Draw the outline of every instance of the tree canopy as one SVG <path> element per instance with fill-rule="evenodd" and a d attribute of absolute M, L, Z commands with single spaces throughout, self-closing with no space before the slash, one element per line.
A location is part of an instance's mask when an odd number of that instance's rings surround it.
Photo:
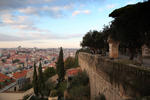
<path fill-rule="evenodd" d="M 34 69 L 33 80 L 32 84 L 33 82 L 33 87 L 35 95 L 38 96 L 38 80 L 36 68 L 36 64 L 34 62 Z"/>
<path fill-rule="evenodd" d="M 59 81 L 65 80 L 64 79 L 65 74 L 64 65 L 63 53 L 62 46 L 60 49 L 58 60 L 56 64 L 56 69 L 59 79 Z"/>
<path fill-rule="evenodd" d="M 137 49 L 141 49 L 142 45 L 147 44 L 149 47 L 150 43 L 150 13 L 149 15 L 150 7 L 150 3 L 146 1 L 146 2 L 134 4 L 135 5 L 128 5 L 124 7 L 114 10 L 109 16 L 114 18 L 114 20 L 112 22 L 111 27 L 110 27 L 112 32 L 111 33 L 112 38 L 114 38 L 114 40 L 118 40 L 122 44 L 130 50 L 131 54 L 134 54 L 135 53 Z M 131 57 L 131 58 L 132 59 L 134 57 Z M 133 56 L 135 55 L 131 55 Z"/>
<path fill-rule="evenodd" d="M 81 44 L 82 47 L 86 47 L 90 48 L 90 50 L 94 53 L 102 53 L 102 49 L 104 49 L 105 48 L 107 43 L 105 42 L 107 42 L 104 37 L 105 37 L 105 34 L 103 32 L 99 32 L 95 30 L 93 31 L 86 32 L 88 33 L 84 35 L 86 36 L 84 36 L 82 41 Z"/>
<path fill-rule="evenodd" d="M 108 51 L 108 46 L 107 41 L 108 37 L 109 37 L 115 41 L 119 42 L 120 44 L 120 46 L 119 47 L 123 49 L 121 50 L 129 51 L 131 60 L 133 59 L 136 53 L 139 53 L 141 56 L 141 51 L 142 46 L 146 44 L 146 45 L 150 47 L 150 13 L 149 15 L 150 7 L 150 0 L 144 2 L 140 2 L 136 4 L 128 5 L 124 7 L 114 10 L 113 12 L 109 14 L 109 17 L 115 18 L 114 19 L 110 24 L 109 26 L 104 26 L 103 30 L 99 32 L 94 30 L 95 31 L 90 31 L 85 34 L 81 43 L 81 46 L 85 48 L 89 48 L 93 53 L 101 53 L 103 49 L 107 49 Z"/>
<path fill-rule="evenodd" d="M 66 69 L 74 68 L 80 66 L 78 64 L 78 60 L 77 62 L 78 58 L 74 57 L 76 58 L 72 57 L 68 57 L 68 59 L 67 57 L 64 63 L 65 70 Z"/>
<path fill-rule="evenodd" d="M 43 73 L 45 81 L 49 80 L 47 79 L 49 78 L 56 74 L 56 72 L 54 68 L 52 67 L 48 67 L 48 69 L 47 67 Z"/>
<path fill-rule="evenodd" d="M 39 93 L 43 98 L 44 94 L 43 91 L 45 87 L 45 83 L 43 74 L 42 70 L 42 66 L 41 62 L 40 62 L 38 70 L 39 73 L 38 78 L 38 85 Z"/>

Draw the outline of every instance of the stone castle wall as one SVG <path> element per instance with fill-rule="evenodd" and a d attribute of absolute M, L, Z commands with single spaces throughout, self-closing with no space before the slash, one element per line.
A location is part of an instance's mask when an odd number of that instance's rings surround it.
<path fill-rule="evenodd" d="M 93 55 L 85 53 L 79 53 L 79 63 L 82 69 L 83 70 L 87 71 L 88 75 L 89 75 L 91 92 L 91 100 L 95 100 L 95 98 L 101 94 L 104 94 L 106 98 L 106 100 L 126 100 L 132 98 L 140 97 L 150 95 L 150 79 L 149 81 L 150 75 L 150 70 L 144 69 L 143 68 L 131 65 L 126 65 L 118 63 L 102 57 L 98 55 Z"/>

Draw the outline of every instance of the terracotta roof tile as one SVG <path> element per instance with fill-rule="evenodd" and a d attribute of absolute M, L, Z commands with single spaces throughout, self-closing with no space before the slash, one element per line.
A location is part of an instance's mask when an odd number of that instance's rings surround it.
<path fill-rule="evenodd" d="M 1 81 L 4 80 L 9 79 L 11 78 L 1 73 L 0 74 L 0 79 Z"/>
<path fill-rule="evenodd" d="M 79 71 L 80 73 L 80 69 L 71 69 L 67 71 L 67 74 L 70 75 L 77 75 L 78 73 Z"/>
<path fill-rule="evenodd" d="M 18 79 L 25 76 L 27 74 L 27 70 L 22 70 L 24 71 L 14 73 L 13 76 L 15 79 Z"/>

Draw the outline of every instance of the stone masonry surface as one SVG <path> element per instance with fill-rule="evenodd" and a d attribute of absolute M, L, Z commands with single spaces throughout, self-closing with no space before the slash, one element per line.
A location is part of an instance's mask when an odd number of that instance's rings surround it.
<path fill-rule="evenodd" d="M 137 97 L 141 97 L 150 95 L 150 79 L 149 81 L 150 75 L 150 70 L 148 69 L 146 69 L 132 65 L 127 65 L 121 64 L 117 62 L 110 60 L 100 56 L 101 55 L 93 55 L 85 53 L 79 53 L 79 63 L 82 69 L 83 70 L 84 70 L 88 73 L 90 81 L 91 96 L 91 100 L 95 100 L 95 98 L 101 94 L 104 94 L 106 98 L 106 100 L 123 100 L 132 99 Z"/>

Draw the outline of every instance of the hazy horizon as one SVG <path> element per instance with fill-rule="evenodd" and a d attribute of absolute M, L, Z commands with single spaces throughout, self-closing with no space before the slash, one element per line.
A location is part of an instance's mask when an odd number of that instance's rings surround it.
<path fill-rule="evenodd" d="M 51 48 L 46 47 L 48 48 L 44 48 L 32 47 L 22 47 L 20 48 L 30 49 L 34 48 L 41 49 L 60 49 L 60 47 L 53 48 L 49 47 Z M 0 48 L 1 49 L 15 49 L 19 47 L 11 47 L 13 48 L 8 47 L 6 48 Z M 69 48 L 65 47 L 67 48 L 61 47 L 64 49 L 81 49 L 79 48 Z"/>

